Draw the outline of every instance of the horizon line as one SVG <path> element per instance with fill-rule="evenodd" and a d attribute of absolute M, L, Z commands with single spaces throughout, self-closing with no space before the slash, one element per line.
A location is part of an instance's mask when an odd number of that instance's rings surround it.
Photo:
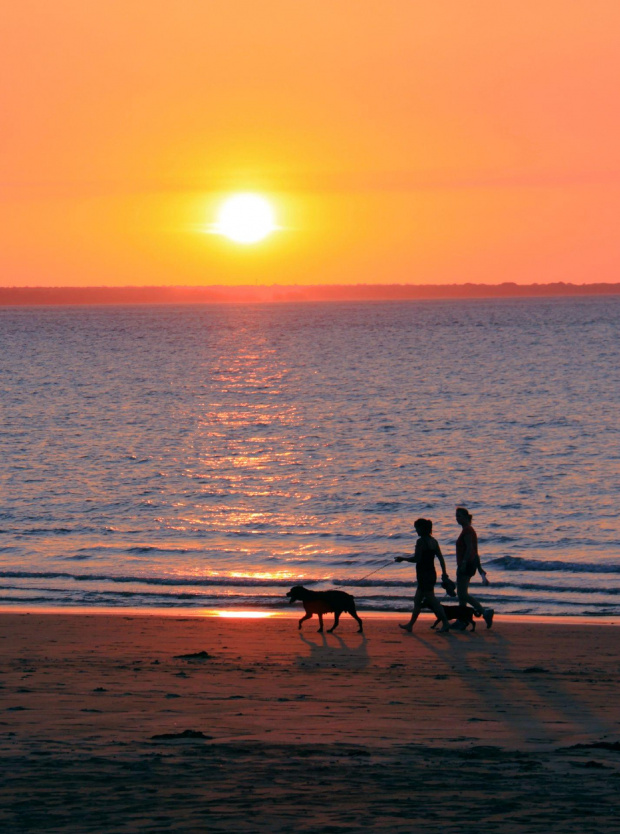
<path fill-rule="evenodd" d="M 40 286 L 0 287 L 0 306 L 51 306 L 129 304 L 187 304 L 272 303 L 360 301 L 391 301 L 437 299 L 498 298 L 609 295 L 620 294 L 620 283 L 604 282 L 578 284 L 558 282 L 519 284 L 515 282 L 505 282 L 498 284 L 473 283 L 435 284 L 387 284 L 241 285 L 229 286 L 216 284 L 195 286 L 180 285 L 70 286 L 44 287 Z"/>

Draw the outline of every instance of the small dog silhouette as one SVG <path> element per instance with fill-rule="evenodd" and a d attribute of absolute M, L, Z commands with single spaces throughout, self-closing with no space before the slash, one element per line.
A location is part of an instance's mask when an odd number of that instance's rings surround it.
<path fill-rule="evenodd" d="M 286 594 L 290 599 L 290 605 L 297 601 L 302 601 L 306 613 L 299 621 L 298 626 L 300 630 L 304 621 L 311 618 L 314 614 L 318 614 L 320 626 L 318 632 L 323 632 L 323 614 L 333 612 L 335 617 L 333 627 L 327 630 L 330 634 L 338 626 L 340 615 L 344 611 L 350 614 L 359 624 L 358 633 L 363 632 L 363 622 L 357 614 L 355 600 L 353 596 L 345 592 L 336 590 L 318 591 L 313 591 L 301 586 L 295 586 Z"/>
<path fill-rule="evenodd" d="M 459 605 L 442 605 L 448 621 L 457 620 L 465 624 L 463 631 L 466 630 L 468 625 L 472 626 L 472 631 L 475 631 L 476 624 L 473 620 L 474 613 L 474 609 L 467 606 Z M 440 622 L 440 619 L 438 617 L 430 628 L 434 629 Z"/>

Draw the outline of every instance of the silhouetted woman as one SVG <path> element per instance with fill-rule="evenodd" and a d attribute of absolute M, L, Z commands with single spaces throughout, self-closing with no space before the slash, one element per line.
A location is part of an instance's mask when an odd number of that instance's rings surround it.
<path fill-rule="evenodd" d="M 485 585 L 489 584 L 485 572 L 482 568 L 479 560 L 477 535 L 472 525 L 472 514 L 464 507 L 457 507 L 456 512 L 456 521 L 463 528 L 456 542 L 457 573 L 456 578 L 459 604 L 472 606 L 477 617 L 482 615 L 489 629 L 492 625 L 494 610 L 489 608 L 483 608 L 479 601 L 469 593 L 469 584 L 474 575 L 479 572 Z"/>
<path fill-rule="evenodd" d="M 449 623 L 442 607 L 435 597 L 434 588 L 437 578 L 434 561 L 438 557 L 442 571 L 442 577 L 447 575 L 445 562 L 438 543 L 432 536 L 432 521 L 420 518 L 415 521 L 414 526 L 419 537 L 417 541 L 413 557 L 395 557 L 396 562 L 408 562 L 416 564 L 417 587 L 414 599 L 414 605 L 410 620 L 407 624 L 399 624 L 402 629 L 411 632 L 414 624 L 417 619 L 423 604 L 430 608 L 443 623 L 440 633 L 449 632 Z"/>

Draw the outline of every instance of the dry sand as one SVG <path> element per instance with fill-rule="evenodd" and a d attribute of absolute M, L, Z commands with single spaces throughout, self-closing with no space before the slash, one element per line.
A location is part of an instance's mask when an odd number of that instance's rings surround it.
<path fill-rule="evenodd" d="M 619 830 L 620 734 L 618 627 L 605 625 L 497 621 L 493 629 L 442 636 L 429 630 L 430 619 L 420 619 L 412 635 L 399 632 L 396 618 L 367 617 L 364 637 L 345 614 L 337 636 L 316 634 L 316 620 L 305 623 L 301 634 L 292 618 L 234 619 L 217 617 L 31 613 L 0 613 L 0 827 L 1 831 L 118 832 L 416 832 L 610 832 Z"/>

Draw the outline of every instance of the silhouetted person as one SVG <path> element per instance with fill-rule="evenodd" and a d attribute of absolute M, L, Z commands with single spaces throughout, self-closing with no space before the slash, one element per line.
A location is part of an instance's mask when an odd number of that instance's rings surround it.
<path fill-rule="evenodd" d="M 432 536 L 432 521 L 420 518 L 415 521 L 414 526 L 418 537 L 413 557 L 395 557 L 396 562 L 408 562 L 416 564 L 417 589 L 414 598 L 414 605 L 410 620 L 406 625 L 399 624 L 399 626 L 410 633 L 417 619 L 423 604 L 430 608 L 443 623 L 439 633 L 449 632 L 449 623 L 442 607 L 435 597 L 434 588 L 437 578 L 434 561 L 438 557 L 442 570 L 442 576 L 447 576 L 446 565 L 438 543 Z"/>
<path fill-rule="evenodd" d="M 456 542 L 456 550 L 457 572 L 456 579 L 458 600 L 460 605 L 471 605 L 477 617 L 482 615 L 489 629 L 492 625 L 494 610 L 490 608 L 483 608 L 479 601 L 469 593 L 469 583 L 474 575 L 479 572 L 485 585 L 489 584 L 486 573 L 482 568 L 479 560 L 477 535 L 472 525 L 472 514 L 464 507 L 457 507 L 456 512 L 456 521 L 463 528 Z"/>

